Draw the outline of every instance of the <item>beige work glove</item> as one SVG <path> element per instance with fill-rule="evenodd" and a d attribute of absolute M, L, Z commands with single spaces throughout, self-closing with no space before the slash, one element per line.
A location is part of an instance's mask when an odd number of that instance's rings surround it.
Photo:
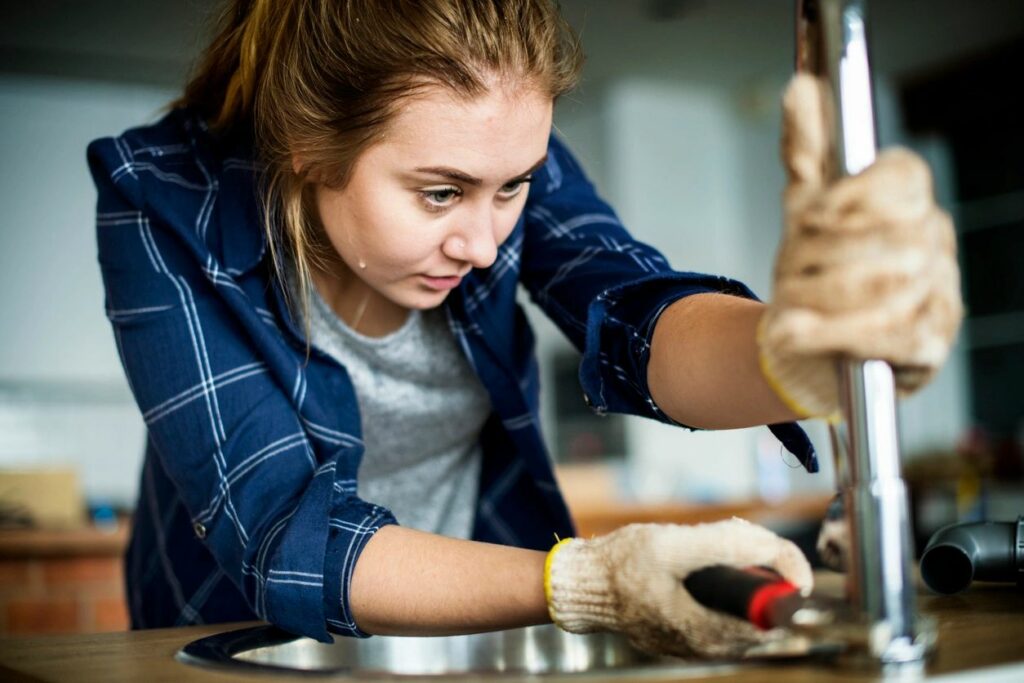
<path fill-rule="evenodd" d="M 683 581 L 692 571 L 717 563 L 736 567 L 769 566 L 799 588 L 809 591 L 813 581 L 809 564 L 797 547 L 768 530 L 737 518 L 726 521 L 690 526 L 663 524 L 633 524 L 594 539 L 567 539 L 556 545 L 548 555 L 545 572 L 545 588 L 551 619 L 562 629 L 579 634 L 609 630 L 623 633 L 636 648 L 655 654 L 724 658 L 739 656 L 752 646 L 783 637 L 783 630 L 761 631 L 748 622 L 702 607 L 684 588 Z"/>
<path fill-rule="evenodd" d="M 784 195 L 785 233 L 775 262 L 773 296 L 758 331 L 762 371 L 788 407 L 803 416 L 834 416 L 838 407 L 836 361 L 841 357 L 887 360 L 893 367 L 897 389 L 904 396 L 923 386 L 943 364 L 961 322 L 962 311 L 954 229 L 949 216 L 935 203 L 930 171 L 920 156 L 899 147 L 881 152 L 874 163 L 859 174 L 828 183 L 830 139 L 820 81 L 807 74 L 794 77 L 784 96 L 782 155 L 789 179 Z"/>

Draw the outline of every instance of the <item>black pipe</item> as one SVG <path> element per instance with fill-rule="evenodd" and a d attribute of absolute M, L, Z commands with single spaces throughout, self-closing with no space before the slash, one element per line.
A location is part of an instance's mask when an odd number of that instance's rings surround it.
<path fill-rule="evenodd" d="M 965 590 L 973 580 L 1021 583 L 1024 578 L 1024 516 L 1019 516 L 1016 522 L 985 522 L 954 524 L 945 527 L 936 532 L 927 544 L 920 562 L 921 575 L 927 586 L 937 593 L 952 594 Z"/>

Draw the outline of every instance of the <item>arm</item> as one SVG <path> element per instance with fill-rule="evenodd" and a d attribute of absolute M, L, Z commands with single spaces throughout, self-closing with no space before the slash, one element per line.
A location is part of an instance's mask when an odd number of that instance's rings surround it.
<path fill-rule="evenodd" d="M 638 415 L 669 423 L 703 427 L 765 423 L 810 472 L 818 471 L 814 447 L 796 423 L 784 422 L 793 414 L 780 409 L 773 394 L 762 407 L 756 405 L 764 389 L 753 349 L 756 305 L 753 293 L 741 283 L 722 277 L 673 270 L 658 251 L 630 237 L 610 207 L 600 199 L 571 154 L 557 139 L 552 137 L 547 164 L 535 178 L 527 205 L 521 279 L 533 297 L 583 354 L 579 376 L 587 402 L 597 413 L 614 412 Z M 689 300 L 699 307 L 698 300 L 726 301 L 732 305 L 718 311 L 726 316 L 712 325 L 705 312 L 691 310 Z M 712 386 L 713 403 L 700 391 L 684 385 L 694 379 Z M 733 398 L 722 388 L 739 385 L 743 403 L 739 408 L 727 404 Z M 734 332 L 723 342 L 715 325 L 724 325 Z M 651 372 L 652 345 L 658 345 L 658 369 Z M 664 366 L 671 367 L 671 382 L 662 384 Z M 734 352 L 720 354 L 723 343 L 736 345 Z M 736 372 L 734 359 L 743 358 L 743 368 Z M 649 380 L 657 374 L 659 386 L 649 387 Z M 732 376 L 736 385 L 718 385 Z M 709 358 L 713 358 L 715 369 L 709 373 Z M 752 387 L 743 383 L 755 377 Z"/>
<path fill-rule="evenodd" d="M 525 213 L 525 237 L 522 258 L 522 281 L 534 299 L 583 354 L 579 376 L 587 401 L 596 413 L 627 413 L 674 424 L 689 425 L 678 418 L 692 417 L 700 426 L 769 423 L 769 428 L 811 473 L 819 469 L 813 445 L 796 422 L 772 422 L 789 418 L 793 413 L 778 411 L 777 399 L 772 394 L 762 414 L 757 407 L 758 396 L 764 389 L 762 375 L 749 370 L 758 354 L 742 347 L 729 354 L 717 354 L 723 343 L 750 344 L 755 340 L 753 314 L 739 314 L 741 303 L 727 309 L 737 315 L 719 324 L 736 330 L 725 343 L 696 315 L 683 314 L 686 300 L 715 293 L 735 298 L 756 299 L 753 293 L 740 283 L 713 275 L 674 271 L 659 252 L 633 239 L 607 204 L 600 200 L 578 164 L 558 139 L 552 137 L 547 163 L 531 185 Z M 733 375 L 731 356 L 745 359 L 737 378 L 757 377 L 753 395 L 745 394 L 742 410 L 726 409 L 727 394 L 716 389 L 712 395 L 717 396 L 710 415 L 683 410 L 678 399 L 663 408 L 658 402 L 681 390 L 690 401 L 707 400 L 701 393 L 677 385 L 692 378 L 708 381 Z M 652 392 L 647 382 L 652 375 L 648 368 L 654 332 L 665 313 L 663 332 L 672 329 L 673 344 L 659 344 L 660 366 L 684 364 L 683 368 L 673 368 L 673 382 Z M 693 345 L 695 357 L 683 359 L 677 349 L 692 348 L 682 336 L 691 330 L 704 338 Z M 694 364 L 698 356 L 706 364 L 709 353 L 725 368 L 708 374 Z"/>
<path fill-rule="evenodd" d="M 765 379 L 760 369 L 756 330 L 766 306 L 759 302 L 738 297 L 716 294 L 698 294 L 678 301 L 666 308 L 655 325 L 647 374 L 651 395 L 662 410 L 678 422 L 708 429 L 725 429 L 783 422 L 798 419 L 781 401 Z"/>
<path fill-rule="evenodd" d="M 200 544 L 240 592 L 252 613 L 293 632 L 329 642 L 330 631 L 360 636 L 346 600 L 353 567 L 366 542 L 382 526 L 395 523 L 389 511 L 359 499 L 352 488 L 360 451 L 356 437 L 323 426 L 332 423 L 312 397 L 332 389 L 318 384 L 305 393 L 306 383 L 321 382 L 320 376 L 305 372 L 302 355 L 268 341 L 268 328 L 239 284 L 226 276 L 187 221 L 210 204 L 208 180 L 187 153 L 163 155 L 156 161 L 135 162 L 129 138 L 100 140 L 89 147 L 89 162 L 98 188 L 97 235 L 108 313 L 131 390 L 146 422 L 151 448 L 197 531 L 186 546 L 170 548 L 164 563 L 166 571 L 187 573 L 188 556 L 206 554 L 190 544 Z"/>
<path fill-rule="evenodd" d="M 550 622 L 543 587 L 545 552 L 450 538 L 391 525 L 380 530 L 366 546 L 356 566 L 350 590 L 350 600 L 355 618 L 361 629 L 372 634 L 407 635 L 445 635 L 513 628 Z"/>
<path fill-rule="evenodd" d="M 598 195 L 567 148 L 553 136 L 549 147 L 548 162 L 533 180 L 525 213 L 525 232 L 521 277 L 531 296 L 583 354 L 580 379 L 588 402 L 596 412 L 623 412 L 670 422 L 670 418 L 649 399 L 647 364 L 655 323 L 670 305 L 700 294 L 717 293 L 753 298 L 753 294 L 741 284 L 723 277 L 674 271 L 659 251 L 631 237 L 614 212 Z"/>

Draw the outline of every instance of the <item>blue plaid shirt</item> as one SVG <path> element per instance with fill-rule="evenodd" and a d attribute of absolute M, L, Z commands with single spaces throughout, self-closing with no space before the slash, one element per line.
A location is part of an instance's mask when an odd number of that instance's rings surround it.
<path fill-rule="evenodd" d="M 256 196 L 258 168 L 245 136 L 217 137 L 189 110 L 174 110 L 156 124 L 92 142 L 87 156 L 98 191 L 97 234 L 108 316 L 132 392 L 148 427 L 148 440 L 126 571 L 131 618 L 136 628 L 261 618 L 298 634 L 329 642 L 331 633 L 363 637 L 352 616 L 347 591 L 359 553 L 378 528 L 396 522 L 389 510 L 359 498 L 355 480 L 363 450 L 356 394 L 343 366 L 314 349 L 307 364 L 305 338 L 288 311 L 268 258 Z M 551 138 L 547 164 L 535 175 L 525 211 L 491 267 L 471 272 L 443 304 L 451 330 L 490 395 L 494 410 L 482 432 L 483 461 L 473 535 L 477 540 L 547 550 L 556 537 L 573 534 L 571 517 L 556 485 L 538 425 L 539 382 L 532 333 L 514 295 L 520 282 L 583 354 L 580 376 L 584 396 L 595 412 L 625 412 L 670 422 L 651 399 L 646 382 L 649 342 L 657 316 L 669 303 L 690 294 L 715 291 L 753 296 L 743 285 L 724 278 L 672 271 L 660 253 L 630 237 L 559 140 Z M 814 449 L 796 424 L 772 428 L 809 469 L 815 469 Z"/>

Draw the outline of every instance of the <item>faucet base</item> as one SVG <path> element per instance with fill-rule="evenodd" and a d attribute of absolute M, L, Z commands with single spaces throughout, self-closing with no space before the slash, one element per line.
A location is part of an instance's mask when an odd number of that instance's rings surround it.
<path fill-rule="evenodd" d="M 876 670 L 883 667 L 887 670 L 905 668 L 909 671 L 925 662 L 935 652 L 938 632 L 936 620 L 929 615 L 914 615 L 910 635 L 901 636 L 894 633 L 893 626 L 884 620 L 868 622 L 860 612 L 847 601 L 834 597 L 813 595 L 803 599 L 801 606 L 792 614 L 787 625 L 792 637 L 757 647 L 747 653 L 746 657 L 784 657 L 813 656 L 830 662 L 839 667 Z"/>

